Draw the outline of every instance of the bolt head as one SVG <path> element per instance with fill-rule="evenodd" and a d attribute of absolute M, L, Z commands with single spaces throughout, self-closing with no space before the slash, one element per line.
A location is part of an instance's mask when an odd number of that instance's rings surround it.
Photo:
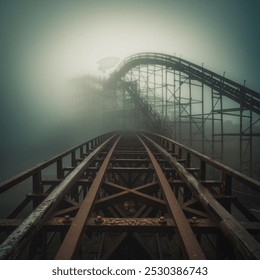
<path fill-rule="evenodd" d="M 198 218 L 195 216 L 193 216 L 191 221 L 193 224 L 197 224 L 198 222 Z"/>
<path fill-rule="evenodd" d="M 95 220 L 96 223 L 102 223 L 103 221 L 102 216 L 97 216 Z"/>
<path fill-rule="evenodd" d="M 71 222 L 70 220 L 70 216 L 69 215 L 65 215 L 64 220 L 63 218 L 63 222 L 67 224 Z"/>
<path fill-rule="evenodd" d="M 167 222 L 164 216 L 160 216 L 158 222 L 160 224 L 166 224 Z"/>

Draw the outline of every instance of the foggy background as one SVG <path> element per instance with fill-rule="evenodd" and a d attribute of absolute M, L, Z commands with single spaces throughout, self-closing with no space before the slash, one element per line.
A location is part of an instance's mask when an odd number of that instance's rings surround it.
<path fill-rule="evenodd" d="M 25 0 L 0 0 L 0 126 L 1 130 L 0 147 L 0 181 L 90 138 L 111 129 L 112 124 L 102 123 L 100 117 L 100 102 L 93 103 L 93 92 L 90 87 L 88 92 L 82 93 L 75 85 L 74 80 L 87 74 L 104 75 L 98 68 L 98 62 L 106 57 L 116 57 L 122 60 L 132 54 L 139 52 L 161 52 L 182 57 L 220 74 L 224 72 L 226 77 L 243 84 L 245 79 L 248 87 L 260 92 L 259 66 L 260 32 L 260 2 L 256 0 L 220 0 L 216 1 L 200 0 L 134 0 L 130 1 L 118 0 L 85 0 L 35 1 Z"/>

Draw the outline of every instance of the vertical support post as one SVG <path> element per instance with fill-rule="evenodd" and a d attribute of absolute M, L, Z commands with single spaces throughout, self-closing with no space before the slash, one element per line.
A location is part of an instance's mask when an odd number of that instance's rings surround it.
<path fill-rule="evenodd" d="M 125 88 L 122 89 L 123 97 L 123 120 L 122 122 L 123 128 L 126 127 L 127 122 L 126 119 L 126 92 Z"/>
<path fill-rule="evenodd" d="M 176 126 L 177 120 L 176 121 L 177 115 L 177 104 L 176 99 L 177 101 L 176 94 L 176 71 L 174 68 L 173 75 L 173 102 L 174 102 L 173 105 L 174 120 L 173 121 L 173 131 L 175 140 L 177 140 L 177 135 L 176 130 L 177 124 Z"/>
<path fill-rule="evenodd" d="M 249 123 L 250 127 L 249 134 L 250 132 L 249 139 L 249 176 L 252 177 L 253 177 L 253 150 L 251 149 L 253 149 L 252 145 L 253 146 L 252 138 L 253 128 L 252 129 L 253 124 L 252 119 L 253 119 L 252 114 L 252 110 L 250 110 L 250 118 Z"/>
<path fill-rule="evenodd" d="M 225 196 L 224 201 L 222 204 L 224 206 L 227 211 L 231 212 L 231 203 L 232 185 L 232 177 L 229 175 L 223 172 L 222 175 L 222 183 L 221 194 Z"/>
<path fill-rule="evenodd" d="M 78 185 L 74 185 L 71 189 L 70 194 L 72 199 L 75 199 L 73 200 L 78 201 Z M 76 150 L 73 150 L 71 153 L 71 161 L 72 167 L 76 167 L 77 166 L 76 157 Z"/>
<path fill-rule="evenodd" d="M 243 172 L 243 109 L 242 98 L 242 94 L 240 91 L 240 125 L 239 123 L 240 130 L 240 134 L 239 139 L 240 143 L 239 148 L 240 146 L 239 150 L 240 150 L 239 154 L 239 158 L 240 162 L 239 161 L 240 168 L 240 172 L 244 173 Z"/>
<path fill-rule="evenodd" d="M 202 160 L 200 160 L 200 180 L 205 180 L 206 178 L 206 162 Z"/>
<path fill-rule="evenodd" d="M 167 78 L 168 70 L 167 72 L 167 67 L 165 67 L 165 96 L 166 94 L 165 99 L 165 110 L 166 122 L 168 118 L 168 89 Z"/>
<path fill-rule="evenodd" d="M 178 103 L 178 109 L 179 113 L 178 111 L 179 117 L 178 115 L 179 119 L 179 122 L 178 120 L 179 126 L 179 139 L 177 140 L 182 141 L 182 125 L 181 121 L 182 123 L 181 110 L 181 87 L 182 83 L 181 78 L 181 73 L 179 70 L 179 88 L 178 92 L 179 90 Z"/>
<path fill-rule="evenodd" d="M 178 150 L 178 158 L 181 159 L 182 157 L 182 148 L 179 147 Z"/>
<path fill-rule="evenodd" d="M 95 146 L 95 139 L 92 139 L 90 142 L 90 150 L 93 150 Z"/>
<path fill-rule="evenodd" d="M 155 115 L 156 112 L 156 67 L 154 64 L 154 87 L 153 102 L 153 111 Z"/>
<path fill-rule="evenodd" d="M 212 107 L 211 115 L 212 119 L 211 128 L 211 133 L 212 145 L 211 143 L 212 147 L 211 156 L 214 160 L 215 158 L 215 114 L 214 109 L 215 111 L 214 95 L 214 91 L 211 87 L 211 109 Z"/>
<path fill-rule="evenodd" d="M 163 84 L 164 80 L 163 70 L 163 66 L 161 66 L 161 90 L 162 88 L 161 97 L 161 111 L 162 121 L 164 118 L 164 88 Z"/>
<path fill-rule="evenodd" d="M 148 101 L 149 89 L 149 66 L 147 63 L 147 65 L 146 72 L 147 70 L 146 77 L 146 86 L 147 84 L 146 91 L 146 101 Z"/>
<path fill-rule="evenodd" d="M 186 158 L 186 168 L 190 168 L 191 166 L 191 154 L 188 152 L 187 151 Z"/>
<path fill-rule="evenodd" d="M 201 135 L 202 140 L 201 138 L 202 146 L 202 152 L 204 155 L 205 151 L 205 123 L 204 116 L 205 118 L 204 113 L 204 82 L 202 78 L 201 91 L 202 89 L 201 96 L 201 113 L 202 111 L 201 120 L 201 131 L 202 137 Z"/>
<path fill-rule="evenodd" d="M 223 95 L 221 90 L 219 93 L 215 93 L 213 89 L 211 91 L 212 112 L 212 157 L 213 159 L 217 159 L 221 162 L 223 162 L 224 150 L 224 141 L 223 116 L 224 115 L 223 110 Z M 217 115 L 217 119 L 216 117 L 215 115 Z M 218 147 L 217 145 L 218 142 Z"/>
<path fill-rule="evenodd" d="M 80 149 L 80 158 L 83 159 L 84 155 L 83 146 L 81 146 Z"/>
<path fill-rule="evenodd" d="M 37 172 L 33 174 L 32 178 L 33 186 L 33 194 L 43 194 L 43 185 L 41 183 L 41 170 L 38 170 Z M 33 200 L 33 209 L 34 209 L 41 203 L 42 199 L 41 197 L 34 197 Z"/>
<path fill-rule="evenodd" d="M 91 145 L 90 140 L 88 143 L 87 141 L 86 148 L 86 154 L 88 155 L 90 151 L 91 147 Z"/>
<path fill-rule="evenodd" d="M 171 145 L 171 153 L 174 157 L 175 156 L 176 150 L 175 144 L 173 142 Z"/>
<path fill-rule="evenodd" d="M 189 140 L 190 144 L 189 142 L 190 147 L 193 147 L 193 141 L 192 126 L 192 101 L 191 86 L 191 79 L 189 75 Z"/>
<path fill-rule="evenodd" d="M 223 162 L 224 152 L 224 135 L 223 124 L 224 126 L 223 121 L 224 121 L 223 116 L 223 97 L 222 90 L 219 94 L 220 111 L 220 135 L 221 133 L 220 140 L 220 161 Z M 223 77 L 223 81 L 222 86 L 224 86 L 224 79 L 225 73 L 224 71 Z"/>
<path fill-rule="evenodd" d="M 225 173 L 222 173 L 222 187 L 223 185 L 222 191 L 221 189 L 222 194 L 230 196 L 232 192 L 232 177 L 229 175 Z"/>
<path fill-rule="evenodd" d="M 170 141 L 166 140 L 166 150 L 169 151 L 170 151 Z"/>
<path fill-rule="evenodd" d="M 63 171 L 63 167 L 62 158 L 58 159 L 56 164 L 57 174 L 57 179 L 62 179 L 64 176 Z"/>
<path fill-rule="evenodd" d="M 76 158 L 76 152 L 74 149 L 71 153 L 71 163 L 72 167 L 75 167 L 77 165 Z"/>

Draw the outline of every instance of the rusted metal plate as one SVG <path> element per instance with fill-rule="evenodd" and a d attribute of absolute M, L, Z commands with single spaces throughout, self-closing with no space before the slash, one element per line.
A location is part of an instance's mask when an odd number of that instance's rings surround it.
<path fill-rule="evenodd" d="M 85 226 L 89 231 L 98 231 L 103 232 L 110 231 L 114 232 L 117 231 L 121 232 L 122 229 L 131 232 L 135 230 L 139 232 L 144 232 L 148 231 L 161 232 L 161 229 L 165 229 L 165 231 L 170 231 L 175 230 L 176 225 L 173 219 L 165 218 L 165 222 L 160 221 L 160 218 L 113 218 L 101 217 L 101 221 L 97 222 L 96 218 L 89 218 Z M 192 218 L 188 220 L 194 232 L 207 233 L 216 233 L 219 229 L 219 223 L 211 219 L 197 218 L 195 222 Z M 47 223 L 43 225 L 43 229 L 51 231 L 59 231 L 63 228 L 69 228 L 70 224 L 73 222 L 74 218 L 72 217 L 67 218 L 63 217 L 55 217 L 50 219 Z M 19 226 L 23 221 L 23 219 L 0 219 L 0 232 L 4 232 L 8 230 L 13 230 Z M 260 234 L 260 222 L 241 222 L 242 225 L 250 232 L 254 234 Z"/>
<path fill-rule="evenodd" d="M 88 219 L 87 224 L 88 231 L 96 231 L 105 232 L 109 231 L 114 232 L 124 232 L 122 231 L 131 232 L 155 232 L 160 233 L 167 232 L 171 232 L 176 230 L 176 224 L 173 219 L 169 218 L 162 217 L 156 218 L 113 218 L 99 217 L 97 218 L 92 218 Z M 217 223 L 209 219 L 197 219 L 194 223 L 194 219 L 188 219 L 188 221 L 195 232 L 217 232 L 219 227 Z"/>

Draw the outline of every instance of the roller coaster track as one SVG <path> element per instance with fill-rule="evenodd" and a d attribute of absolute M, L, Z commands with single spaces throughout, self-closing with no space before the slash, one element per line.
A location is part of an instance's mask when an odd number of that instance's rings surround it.
<path fill-rule="evenodd" d="M 208 258 L 223 259 L 260 259 L 260 245 L 257 239 L 260 233 L 260 222 L 239 200 L 232 195 L 232 187 L 234 183 L 239 183 L 260 192 L 260 183 L 177 142 L 164 136 L 148 132 L 117 132 L 99 136 L 14 177 L 0 185 L 0 192 L 4 193 L 24 183 L 32 187 L 32 193 L 25 193 L 25 197 L 6 218 L 0 220 L 0 259 L 7 259 L 103 259 L 126 258 L 165 259 L 203 259 Z M 213 174 L 219 174 L 219 179 L 211 179 L 208 170 L 213 170 Z M 234 206 L 241 213 L 235 218 L 232 213 Z M 240 222 L 240 214 L 245 217 Z"/>
<path fill-rule="evenodd" d="M 241 120 L 243 109 L 259 115 L 260 111 L 259 93 L 195 64 L 177 57 L 156 53 L 141 53 L 132 56 L 123 61 L 107 81 L 94 80 L 94 82 L 110 88 L 119 89 L 128 93 L 136 107 L 138 107 L 149 125 L 150 131 L 114 132 L 101 135 L 32 168 L 0 184 L 0 195 L 12 196 L 12 191 L 18 188 L 23 192 L 20 203 L 12 208 L 7 216 L 0 219 L 0 259 L 163 259 L 260 259 L 260 222 L 258 217 L 234 195 L 233 186 L 239 185 L 258 193 L 260 189 L 259 182 L 219 162 L 172 139 L 167 132 L 162 120 L 140 93 L 140 89 L 135 81 L 126 78 L 128 72 L 137 66 L 148 65 L 159 65 L 169 70 L 182 72 L 190 81 L 195 80 L 213 89 L 212 94 L 220 94 L 238 103 Z M 253 120 L 251 113 L 251 126 L 259 120 Z M 250 127 L 251 138 L 254 133 Z M 28 186 L 32 189 L 28 194 Z"/>
<path fill-rule="evenodd" d="M 127 91 L 129 95 L 132 99 L 135 104 L 142 113 L 145 119 L 147 126 L 148 127 L 150 131 L 154 131 L 159 132 L 163 134 L 167 134 L 167 130 L 162 120 L 159 115 L 155 113 L 151 107 L 140 95 L 137 88 L 136 89 L 136 85 L 131 82 L 123 82 L 122 80 L 120 87 L 121 87 Z"/>
<path fill-rule="evenodd" d="M 230 160 L 226 155 L 228 144 L 232 140 L 237 150 L 234 168 L 252 177 L 258 178 L 258 171 L 255 167 L 258 161 L 259 156 L 255 154 L 253 150 L 258 144 L 260 116 L 260 93 L 200 66 L 188 61 L 174 56 L 158 53 L 140 53 L 131 56 L 122 61 L 107 81 L 105 87 L 123 88 L 122 93 L 127 92 L 145 121 L 145 125 L 136 123 L 137 127 L 146 127 L 152 131 L 172 137 L 176 140 L 207 154 L 213 158 L 226 163 Z M 229 125 L 225 120 L 231 120 L 233 127 Z"/>
<path fill-rule="evenodd" d="M 131 69 L 137 66 L 142 65 L 161 65 L 165 66 L 169 69 L 180 71 L 184 73 L 190 77 L 190 78 L 201 82 L 213 89 L 221 93 L 232 100 L 238 103 L 243 107 L 248 109 L 260 115 L 260 94 L 257 92 L 233 81 L 211 71 L 203 67 L 190 62 L 181 58 L 169 55 L 158 53 L 140 53 L 135 55 L 131 56 L 124 60 L 117 68 L 114 74 L 112 75 L 111 80 L 117 80 L 121 78 Z"/>

